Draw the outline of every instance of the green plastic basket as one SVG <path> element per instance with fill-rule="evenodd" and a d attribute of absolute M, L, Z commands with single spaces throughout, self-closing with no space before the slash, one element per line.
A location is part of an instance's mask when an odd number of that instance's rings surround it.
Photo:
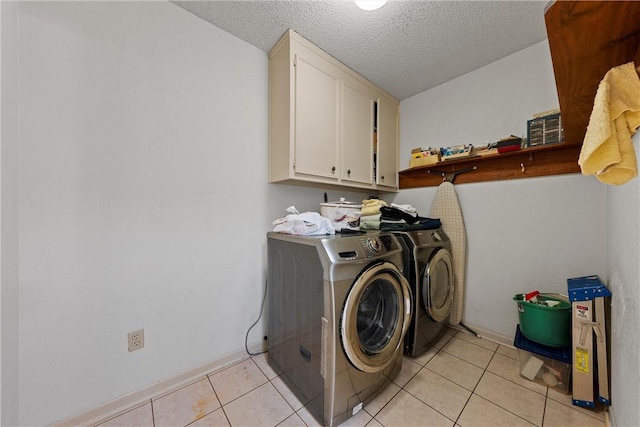
<path fill-rule="evenodd" d="M 559 305 L 551 307 L 524 300 L 523 295 L 517 294 L 513 299 L 517 303 L 521 333 L 529 340 L 545 345 L 553 347 L 567 347 L 571 342 L 571 304 L 565 300 L 542 294 L 537 295 L 537 301 L 559 301 Z"/>

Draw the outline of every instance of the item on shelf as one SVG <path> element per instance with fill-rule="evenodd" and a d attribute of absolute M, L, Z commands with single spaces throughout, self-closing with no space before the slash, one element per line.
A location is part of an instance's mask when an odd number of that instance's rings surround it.
<path fill-rule="evenodd" d="M 412 150 L 411 158 L 409 166 L 410 168 L 414 167 L 434 164 L 440 161 L 440 155 L 438 149 L 427 148 L 423 148 L 419 147 Z"/>
<path fill-rule="evenodd" d="M 537 113 L 536 113 L 531 116 L 535 119 L 540 118 L 547 116 L 558 114 L 560 114 L 560 109 L 558 108 L 554 108 L 556 109 L 553 109 Z"/>
<path fill-rule="evenodd" d="M 424 152 L 428 152 L 432 151 L 432 148 L 430 147 L 417 147 L 412 149 L 411 154 L 415 154 Z"/>
<path fill-rule="evenodd" d="M 521 149 L 522 142 L 522 138 L 518 137 L 514 135 L 510 135 L 509 137 L 503 138 L 496 143 L 497 147 L 498 153 L 502 153 Z"/>
<path fill-rule="evenodd" d="M 440 149 L 440 156 L 443 161 L 447 160 L 456 159 L 467 157 L 470 157 L 472 150 L 472 144 L 465 145 L 464 143 L 460 145 L 452 146 L 448 147 L 444 147 Z"/>
<path fill-rule="evenodd" d="M 562 121 L 559 113 L 549 115 L 528 120 L 527 124 L 528 134 L 527 132 L 528 146 L 536 146 L 561 142 L 564 140 L 564 135 Z"/>
<path fill-rule="evenodd" d="M 474 146 L 472 149 L 472 156 L 486 156 L 491 155 L 498 154 L 497 142 L 490 142 L 479 146 Z"/>

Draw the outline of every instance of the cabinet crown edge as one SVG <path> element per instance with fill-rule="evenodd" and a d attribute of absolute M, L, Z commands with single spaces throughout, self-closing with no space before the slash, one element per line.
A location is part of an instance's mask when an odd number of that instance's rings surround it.
<path fill-rule="evenodd" d="M 312 51 L 343 71 L 353 77 L 375 90 L 390 101 L 399 105 L 400 101 L 396 98 L 356 71 L 346 65 L 316 45 L 293 30 L 288 28 L 278 41 L 271 49 L 268 55 L 270 60 L 281 48 L 286 48 L 291 40 L 299 44 Z"/>

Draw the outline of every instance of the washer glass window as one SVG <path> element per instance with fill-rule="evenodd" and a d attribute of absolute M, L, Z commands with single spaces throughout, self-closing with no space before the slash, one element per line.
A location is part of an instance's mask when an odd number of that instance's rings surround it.
<path fill-rule="evenodd" d="M 355 281 L 347 295 L 340 318 L 340 332 L 343 348 L 350 362 L 358 369 L 365 372 L 379 372 L 395 359 L 409 324 L 411 313 L 411 297 L 407 281 L 393 264 L 386 262 L 369 266 Z"/>
<path fill-rule="evenodd" d="M 399 316 L 398 315 L 399 307 L 403 307 L 403 302 L 399 300 L 398 292 L 392 283 L 385 279 L 376 279 L 364 290 L 360 299 L 357 310 L 357 331 L 360 342 L 364 352 L 370 355 L 377 354 L 388 345 L 391 340 L 398 325 Z"/>
<path fill-rule="evenodd" d="M 427 313 L 432 319 L 439 322 L 445 320 L 450 313 L 454 294 L 454 277 L 450 253 L 446 249 L 441 249 L 435 253 L 429 262 L 425 270 L 422 283 L 422 302 Z"/>

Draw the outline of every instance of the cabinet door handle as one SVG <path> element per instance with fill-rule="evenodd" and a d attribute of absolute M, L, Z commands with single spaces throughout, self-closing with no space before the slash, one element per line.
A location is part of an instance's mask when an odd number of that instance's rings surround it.
<path fill-rule="evenodd" d="M 384 180 L 384 176 L 381 176 L 381 180 Z"/>
<path fill-rule="evenodd" d="M 350 175 L 351 174 L 351 170 L 349 170 L 351 169 L 347 170 L 347 174 Z"/>
<path fill-rule="evenodd" d="M 334 165 L 331 169 L 332 173 L 334 173 L 336 169 L 336 168 Z"/>

